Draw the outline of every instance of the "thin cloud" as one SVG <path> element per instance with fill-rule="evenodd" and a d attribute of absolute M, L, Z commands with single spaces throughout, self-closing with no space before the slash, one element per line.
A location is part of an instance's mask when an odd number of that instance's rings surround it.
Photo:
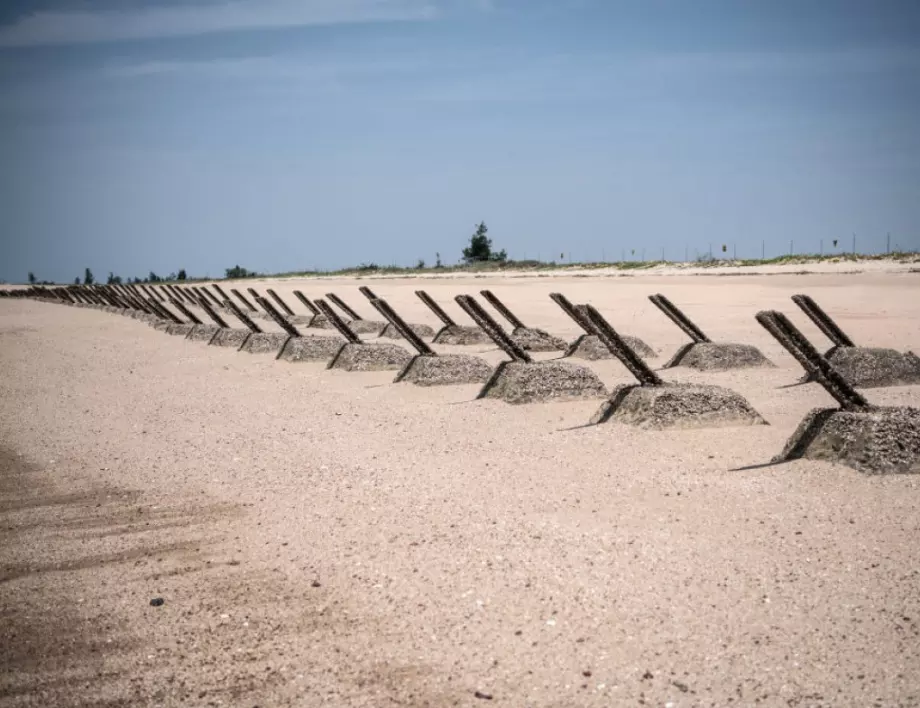
<path fill-rule="evenodd" d="M 855 48 L 808 52 L 804 51 L 762 52 L 708 52 L 664 54 L 640 59 L 640 66 L 648 70 L 669 73 L 740 75 L 786 74 L 797 75 L 821 73 L 840 74 L 883 72 L 902 69 L 915 70 L 920 68 L 920 52 L 913 48 L 905 47 L 885 47 L 881 48 Z"/>
<path fill-rule="evenodd" d="M 205 34 L 246 30 L 355 23 L 398 21 L 421 21 L 433 18 L 438 12 L 433 0 L 230 0 L 207 4 L 159 5 L 121 10 L 39 12 L 21 17 L 12 23 L 0 28 L 0 47 L 5 48 L 47 45 L 95 43 Z"/>

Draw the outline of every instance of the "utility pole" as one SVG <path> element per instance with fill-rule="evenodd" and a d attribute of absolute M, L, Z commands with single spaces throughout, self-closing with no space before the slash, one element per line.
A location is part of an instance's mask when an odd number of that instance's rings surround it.
<path fill-rule="evenodd" d="M 765 240 L 762 240 L 762 261 L 765 260 Z"/>
<path fill-rule="evenodd" d="M 890 254 L 890 231 L 887 235 L 887 239 L 886 254 Z"/>
<path fill-rule="evenodd" d="M 852 252 L 854 256 L 856 253 L 856 235 L 857 234 L 853 233 L 853 241 Z"/>

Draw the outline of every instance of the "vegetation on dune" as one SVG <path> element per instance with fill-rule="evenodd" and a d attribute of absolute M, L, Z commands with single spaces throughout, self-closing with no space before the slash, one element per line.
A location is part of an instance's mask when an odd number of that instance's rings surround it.
<path fill-rule="evenodd" d="M 725 268 L 773 265 L 801 265 L 825 262 L 830 263 L 887 260 L 903 262 L 920 262 L 920 253 L 899 251 L 883 254 L 838 253 L 834 254 L 789 254 L 763 259 L 743 259 L 714 256 L 711 249 L 689 261 L 644 260 L 645 249 L 640 249 L 642 258 L 636 258 L 636 249 L 630 250 L 633 259 L 625 260 L 615 261 L 574 262 L 560 254 L 561 262 L 530 259 L 516 260 L 510 259 L 505 249 L 495 250 L 485 221 L 477 224 L 467 246 L 463 248 L 461 261 L 454 265 L 444 265 L 440 252 L 436 252 L 434 266 L 428 266 L 424 258 L 418 258 L 414 266 L 380 265 L 374 262 L 364 262 L 359 265 L 331 270 L 303 270 L 265 274 L 236 265 L 225 269 L 223 278 L 212 278 L 207 274 L 200 277 L 189 277 L 184 267 L 163 277 L 150 270 L 146 278 L 124 278 L 112 272 L 108 273 L 107 284 L 185 282 L 194 282 L 272 277 L 279 278 L 338 276 L 445 274 L 459 272 L 484 274 L 509 271 L 590 270 L 609 269 L 623 271 L 651 269 L 667 266 L 677 268 Z M 91 270 L 86 267 L 82 284 L 92 285 L 95 281 Z M 49 281 L 38 281 L 34 273 L 28 272 L 29 284 L 54 284 Z M 727 254 L 728 244 L 723 244 L 719 255 Z M 838 241 L 833 240 L 833 247 L 838 249 Z M 81 281 L 78 276 L 73 282 L 80 285 Z"/>
<path fill-rule="evenodd" d="M 497 251 L 492 251 L 492 240 L 488 236 L 488 229 L 485 222 L 481 222 L 477 225 L 475 233 L 470 238 L 470 245 L 462 250 L 463 262 L 467 265 L 488 262 L 492 262 L 503 263 L 507 261 L 507 254 L 505 250 Z"/>

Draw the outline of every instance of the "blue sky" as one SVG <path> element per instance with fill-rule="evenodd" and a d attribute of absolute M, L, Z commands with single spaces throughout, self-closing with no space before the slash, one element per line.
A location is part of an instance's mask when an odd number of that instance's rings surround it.
<path fill-rule="evenodd" d="M 0 280 L 21 281 L 30 270 L 40 278 L 70 281 L 88 266 L 98 275 L 177 271 L 216 275 L 234 264 L 269 272 L 370 263 L 412 265 L 420 258 L 455 263 L 476 222 L 486 220 L 495 243 L 516 258 L 618 259 L 622 256 L 679 259 L 725 243 L 746 258 L 789 251 L 830 250 L 833 238 L 849 248 L 855 231 L 859 250 L 884 251 L 889 231 L 893 247 L 920 249 L 920 3 L 915 0 L 338 0 L 67 0 L 6 1 L 0 10 Z"/>

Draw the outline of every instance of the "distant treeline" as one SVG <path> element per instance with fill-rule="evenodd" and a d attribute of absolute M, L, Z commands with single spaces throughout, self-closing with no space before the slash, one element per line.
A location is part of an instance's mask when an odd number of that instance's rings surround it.
<path fill-rule="evenodd" d="M 509 258 L 505 249 L 494 250 L 486 222 L 479 222 L 462 251 L 462 258 L 455 265 L 444 265 L 440 253 L 436 253 L 434 265 L 429 267 L 424 259 L 419 258 L 414 267 L 391 265 L 382 265 L 372 262 L 334 270 L 303 270 L 269 274 L 262 274 L 237 265 L 225 269 L 224 279 L 229 280 L 262 277 L 304 277 L 330 275 L 360 275 L 376 273 L 397 274 L 401 273 L 524 270 L 548 270 L 558 268 L 578 268 L 582 269 L 613 268 L 621 270 L 644 269 L 665 265 L 680 264 L 708 267 L 717 266 L 742 266 L 888 258 L 896 259 L 915 258 L 917 254 L 901 251 L 896 242 L 894 251 L 890 250 L 890 236 L 886 254 L 857 254 L 854 234 L 852 251 L 845 253 L 838 251 L 838 240 L 832 240 L 834 253 L 824 253 L 824 244 L 821 240 L 820 253 L 794 253 L 790 241 L 790 253 L 767 259 L 763 243 L 760 259 L 738 259 L 732 246 L 732 258 L 728 256 L 730 244 L 723 244 L 714 251 L 712 243 L 704 254 L 697 252 L 691 260 L 689 248 L 685 248 L 684 261 L 665 260 L 665 251 L 661 248 L 661 259 L 645 259 L 646 248 L 630 249 L 628 259 L 626 249 L 622 249 L 622 260 L 608 262 L 602 253 L 601 261 L 579 261 L 572 258 L 572 254 L 560 253 L 559 260 L 526 259 L 516 260 Z M 122 277 L 110 271 L 106 280 L 107 284 L 176 282 L 218 280 L 207 275 L 200 277 L 188 277 L 185 268 L 161 277 L 152 271 L 145 277 Z M 93 285 L 96 281 L 91 270 L 86 267 L 82 281 L 80 277 L 75 278 L 74 284 Z M 28 276 L 29 284 L 54 284 L 47 281 L 38 281 L 31 271 Z"/>

